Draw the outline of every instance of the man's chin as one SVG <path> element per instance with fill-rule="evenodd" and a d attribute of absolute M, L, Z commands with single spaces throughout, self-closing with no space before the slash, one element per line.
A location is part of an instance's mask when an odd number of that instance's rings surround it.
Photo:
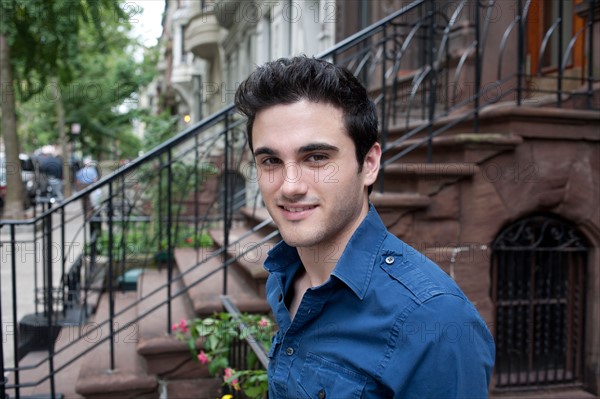
<path fill-rule="evenodd" d="M 311 247 L 317 244 L 315 243 L 314 236 L 306 237 L 300 237 L 295 234 L 287 234 L 280 231 L 281 235 L 284 242 L 288 245 L 292 247 L 298 248 L 305 247 Z"/>

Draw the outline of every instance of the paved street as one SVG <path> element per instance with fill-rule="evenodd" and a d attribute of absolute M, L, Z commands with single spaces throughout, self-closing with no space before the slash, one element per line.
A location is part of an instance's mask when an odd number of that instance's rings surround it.
<path fill-rule="evenodd" d="M 45 277 L 43 240 L 40 221 L 35 227 L 34 237 L 34 225 L 18 226 L 15 230 L 15 236 L 14 251 L 16 255 L 16 282 L 17 322 L 25 315 L 36 312 L 35 297 L 35 281 L 40 288 Z M 74 261 L 84 249 L 83 224 L 83 217 L 81 213 L 81 204 L 77 201 L 68 205 L 65 214 L 64 232 L 65 240 L 65 247 L 61 245 L 62 231 L 61 216 L 57 213 L 53 218 L 53 230 L 51 243 L 52 253 L 53 281 L 54 287 L 58 287 L 61 277 L 61 270 L 63 266 L 62 254 L 64 250 L 65 270 L 68 270 Z M 0 267 L 2 312 L 2 341 L 5 367 L 14 367 L 13 343 L 14 331 L 18 328 L 14 325 L 13 312 L 13 284 L 12 261 L 13 246 L 11 242 L 10 226 L 3 226 L 0 230 Z M 42 311 L 44 305 L 38 304 L 37 310 Z"/>

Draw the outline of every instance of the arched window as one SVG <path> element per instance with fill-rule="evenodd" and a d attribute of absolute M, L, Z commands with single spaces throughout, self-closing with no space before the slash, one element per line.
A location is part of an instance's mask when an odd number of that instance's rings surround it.
<path fill-rule="evenodd" d="M 495 372 L 496 388 L 509 388 L 539 385 L 576 384 L 581 382 L 584 347 L 585 281 L 589 247 L 581 234 L 570 224 L 553 216 L 532 216 L 516 222 L 507 227 L 498 235 L 493 244 L 492 263 L 492 298 L 495 308 L 496 367 Z"/>

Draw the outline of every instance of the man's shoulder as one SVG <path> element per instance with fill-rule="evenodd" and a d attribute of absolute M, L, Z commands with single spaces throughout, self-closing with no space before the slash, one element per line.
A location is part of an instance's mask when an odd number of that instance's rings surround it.
<path fill-rule="evenodd" d="M 383 278 L 388 278 L 398 283 L 399 289 L 409 291 L 414 300 L 418 302 L 423 302 L 435 296 L 445 294 L 456 295 L 465 298 L 463 293 L 451 277 L 429 258 L 414 248 L 388 232 L 381 248 L 379 264 Z"/>

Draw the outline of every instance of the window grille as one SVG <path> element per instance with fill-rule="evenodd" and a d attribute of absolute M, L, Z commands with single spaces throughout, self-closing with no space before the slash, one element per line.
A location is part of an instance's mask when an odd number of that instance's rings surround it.
<path fill-rule="evenodd" d="M 516 222 L 502 231 L 493 244 L 492 267 L 492 297 L 495 307 L 495 323 L 496 357 L 495 376 L 496 388 L 523 388 L 544 385 L 578 385 L 582 378 L 584 342 L 585 280 L 588 255 L 588 246 L 582 235 L 571 225 L 555 217 L 543 216 L 533 216 Z"/>

